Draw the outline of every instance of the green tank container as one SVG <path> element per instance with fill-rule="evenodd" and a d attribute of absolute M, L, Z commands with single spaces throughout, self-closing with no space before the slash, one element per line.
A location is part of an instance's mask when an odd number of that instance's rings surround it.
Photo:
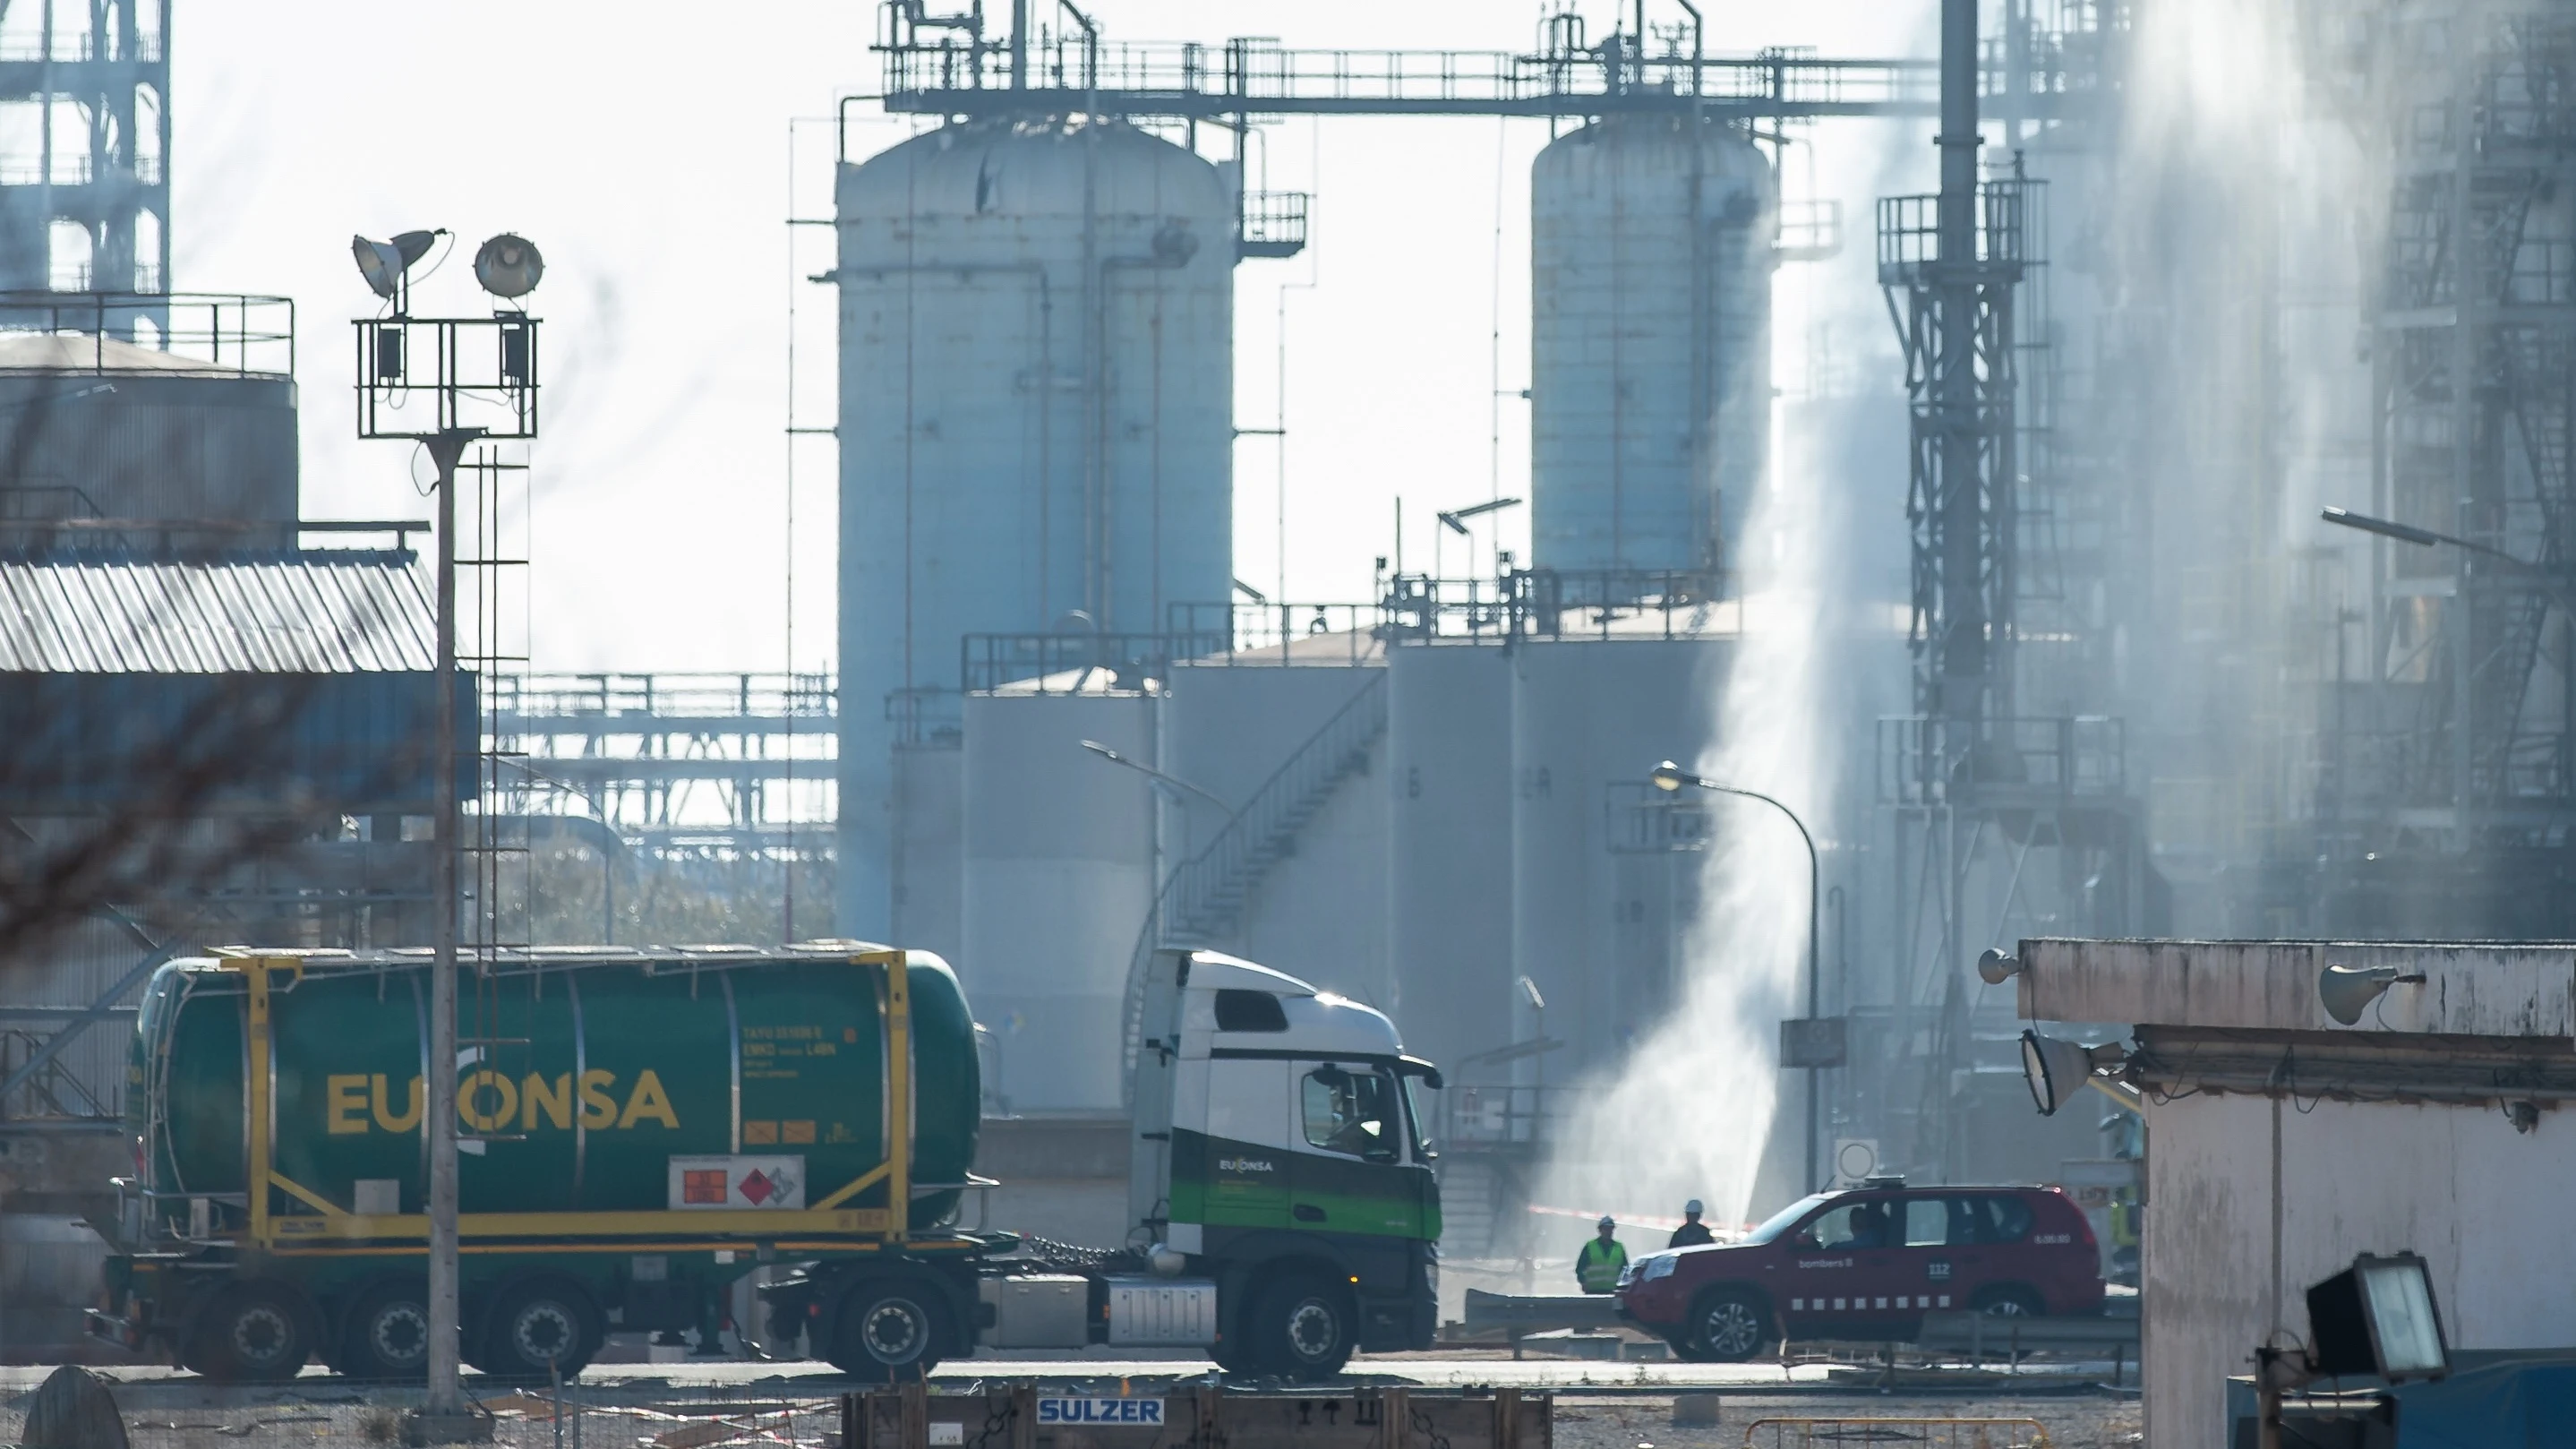
<path fill-rule="evenodd" d="M 878 971 L 833 954 L 719 951 L 522 953 L 460 984 L 459 1026 L 460 1212 L 469 1215 L 655 1213 L 696 1208 L 812 1209 L 888 1161 L 888 1024 Z M 377 1217 L 424 1212 L 428 964 L 424 952 L 309 958 L 301 972 L 267 972 L 271 1035 L 269 1154 L 282 1205 Z M 134 1042 L 127 1110 L 155 1199 L 242 1194 L 250 1136 L 245 1118 L 251 994 L 245 971 L 216 960 L 184 960 L 162 967 L 146 990 Z M 911 1183 L 963 1184 L 975 1154 L 981 1095 L 971 1013 L 952 971 L 934 954 L 906 953 L 913 1093 Z M 907 1220 L 917 1230 L 947 1221 L 960 1194 L 952 1189 L 914 1197 Z M 838 1205 L 884 1207 L 882 1180 Z"/>

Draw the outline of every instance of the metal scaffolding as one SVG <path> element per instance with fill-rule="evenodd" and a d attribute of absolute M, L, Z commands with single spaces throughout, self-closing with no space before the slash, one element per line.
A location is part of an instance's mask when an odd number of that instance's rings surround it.
<path fill-rule="evenodd" d="M 41 9 L 34 35 L 0 48 L 0 104 L 36 109 L 35 153 L 0 155 L 0 291 L 159 293 L 169 287 L 170 213 L 169 0 L 19 0 L 20 10 Z M 86 255 L 67 252 L 56 242 L 69 227 L 84 234 Z M 0 21 L 10 18 L 7 0 L 0 0 Z"/>
<path fill-rule="evenodd" d="M 2576 564 L 2576 407 L 2576 18 L 2559 7 L 2464 2 L 2441 15 L 2449 45 L 2434 49 L 2405 39 L 2433 16 L 2385 14 L 2374 76 L 2391 179 L 2386 257 L 2374 319 L 2378 512 L 2492 549 L 2378 547 L 2370 614 L 2370 675 L 2350 707 L 2330 815 L 2335 832 L 2372 845 L 2444 855 L 2501 883 L 2550 872 L 2576 821 L 2576 692 L 2565 590 Z M 2526 918 L 2499 893 L 2483 934 L 2565 934 L 2571 917 Z"/>

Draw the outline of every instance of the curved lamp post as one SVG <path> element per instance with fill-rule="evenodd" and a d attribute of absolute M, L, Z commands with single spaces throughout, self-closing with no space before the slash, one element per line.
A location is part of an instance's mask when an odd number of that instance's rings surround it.
<path fill-rule="evenodd" d="M 1807 942 L 1806 1014 L 1812 1021 L 1819 1012 L 1819 945 L 1818 916 L 1820 903 L 1818 854 L 1811 833 L 1797 814 L 1776 798 L 1756 791 L 1719 783 L 1681 769 L 1675 762 L 1666 759 L 1649 776 L 1654 786 L 1671 794 L 1687 786 L 1758 801 L 1778 810 L 1797 830 L 1809 857 L 1810 882 Z M 1814 1191 L 1818 1185 L 1817 1147 L 1820 1128 L 1818 1068 L 1809 1066 L 1808 1071 L 1803 1191 Z"/>

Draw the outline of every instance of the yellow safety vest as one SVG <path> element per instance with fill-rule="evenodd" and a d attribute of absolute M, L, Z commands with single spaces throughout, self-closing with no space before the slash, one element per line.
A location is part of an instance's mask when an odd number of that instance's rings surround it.
<path fill-rule="evenodd" d="M 1586 1293 L 1606 1293 L 1615 1289 L 1618 1279 L 1628 1262 L 1626 1251 L 1615 1239 L 1607 1243 L 1596 1237 L 1586 1241 L 1578 1257 L 1576 1269 L 1581 1286 Z"/>

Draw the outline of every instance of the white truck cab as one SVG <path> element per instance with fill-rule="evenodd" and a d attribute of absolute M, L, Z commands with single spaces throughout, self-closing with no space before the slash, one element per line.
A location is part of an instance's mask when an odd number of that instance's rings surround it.
<path fill-rule="evenodd" d="M 1435 1332 L 1439 1202 L 1416 1089 L 1441 1085 L 1436 1067 L 1405 1055 L 1395 1026 L 1383 1013 L 1274 970 L 1216 952 L 1163 949 L 1149 961 L 1134 1078 L 1135 1138 L 1131 1160 L 1131 1222 L 1165 1268 L 1213 1283 L 1219 1319 L 1215 1355 L 1223 1366 L 1313 1378 L 1336 1372 L 1351 1352 L 1427 1349 Z"/>

